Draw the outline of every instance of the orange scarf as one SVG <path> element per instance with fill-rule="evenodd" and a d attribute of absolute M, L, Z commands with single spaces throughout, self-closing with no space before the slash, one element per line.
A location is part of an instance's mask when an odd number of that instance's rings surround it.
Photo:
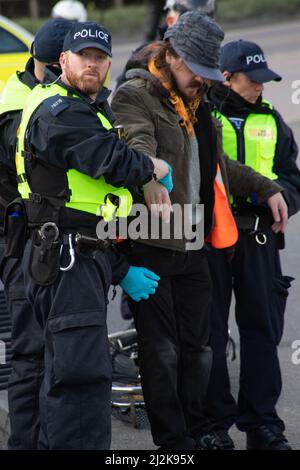
<path fill-rule="evenodd" d="M 183 99 L 175 93 L 171 84 L 162 72 L 156 67 L 154 58 L 149 60 L 148 67 L 150 73 L 161 81 L 163 87 L 167 89 L 170 95 L 170 101 L 173 105 L 177 113 L 181 118 L 180 126 L 185 127 L 189 135 L 194 136 L 195 134 L 193 124 L 198 121 L 195 115 L 198 107 L 201 101 L 201 96 L 197 96 L 197 97 L 190 101 L 188 106 L 184 103 Z"/>

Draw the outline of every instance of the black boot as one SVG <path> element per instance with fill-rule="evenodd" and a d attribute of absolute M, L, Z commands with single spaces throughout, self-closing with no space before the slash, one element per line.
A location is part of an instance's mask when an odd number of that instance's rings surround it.
<path fill-rule="evenodd" d="M 235 447 L 234 443 L 227 430 L 223 428 L 216 428 L 218 429 L 214 429 L 215 434 L 218 436 L 222 443 L 224 449 L 227 450 L 233 450 Z"/>
<path fill-rule="evenodd" d="M 230 450 L 234 449 L 234 444 L 227 432 L 223 429 L 221 430 L 213 430 L 201 435 L 196 439 L 197 445 L 197 449 L 202 450 Z M 227 434 L 227 436 L 224 435 Z"/>
<path fill-rule="evenodd" d="M 252 430 L 247 432 L 247 450 L 293 450 L 282 432 L 276 432 L 272 430 L 265 425 L 261 425 L 256 428 Z"/>

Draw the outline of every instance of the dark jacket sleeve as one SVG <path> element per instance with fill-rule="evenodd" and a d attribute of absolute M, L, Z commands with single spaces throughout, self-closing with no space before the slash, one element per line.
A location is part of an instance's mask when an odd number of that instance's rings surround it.
<path fill-rule="evenodd" d="M 120 253 L 117 246 L 114 246 L 106 250 L 106 254 L 109 260 L 112 270 L 112 285 L 118 285 L 123 279 L 127 273 L 129 269 L 129 265 L 124 254 Z"/>
<path fill-rule="evenodd" d="M 147 155 L 132 149 L 123 141 L 118 139 L 116 133 L 103 127 L 96 114 L 89 111 L 86 104 L 69 102 L 67 109 L 63 109 L 58 115 L 53 116 L 43 104 L 40 109 L 31 126 L 28 140 L 32 149 L 38 157 L 56 166 L 66 169 L 73 168 L 94 178 L 104 176 L 107 182 L 118 187 L 122 186 L 130 188 L 136 185 L 141 185 L 151 180 L 154 168 L 152 161 Z"/>
<path fill-rule="evenodd" d="M 17 131 L 20 120 L 20 112 L 12 112 L 1 116 L 0 123 L 0 204 L 2 208 L 8 204 L 18 196 L 17 183 L 17 178 L 15 162 L 16 141 Z"/>
<path fill-rule="evenodd" d="M 265 203 L 270 197 L 279 192 L 283 192 L 283 188 L 276 182 L 269 179 L 256 172 L 252 168 L 230 159 L 223 153 L 223 158 L 225 158 L 227 172 L 230 191 L 234 196 L 245 197 L 249 197 L 253 193 L 258 193 L 258 203 Z"/>
<path fill-rule="evenodd" d="M 282 186 L 284 190 L 283 194 L 288 205 L 289 216 L 293 215 L 300 209 L 300 171 L 296 163 L 298 152 L 298 148 L 294 138 L 293 133 L 289 126 L 285 124 L 280 114 L 276 110 L 274 114 L 277 122 L 278 135 L 276 152 L 274 162 L 273 170 L 278 176 L 277 182 Z"/>
<path fill-rule="evenodd" d="M 0 162 L 9 167 L 13 170 L 15 169 L 15 156 L 17 136 L 17 130 L 20 122 L 21 116 L 21 112 L 12 112 L 1 116 L 0 123 Z"/>

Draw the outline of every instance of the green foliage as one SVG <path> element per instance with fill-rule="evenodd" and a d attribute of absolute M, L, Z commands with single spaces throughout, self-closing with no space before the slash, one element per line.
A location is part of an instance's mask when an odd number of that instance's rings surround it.
<path fill-rule="evenodd" d="M 250 19 L 262 17 L 269 17 L 273 18 L 276 17 L 280 20 L 281 18 L 291 16 L 295 14 L 300 14 L 300 0 L 290 0 L 286 1 L 280 0 L 217 0 L 217 19 L 221 21 L 226 21 Z"/>
<path fill-rule="evenodd" d="M 216 0 L 218 5 L 216 19 L 223 23 L 242 20 L 266 18 L 277 18 L 279 20 L 300 15 L 300 0 Z M 139 5 L 130 5 L 123 7 L 119 7 L 102 10 L 94 6 L 93 1 L 87 4 L 89 19 L 94 20 L 104 25 L 114 34 L 119 34 L 123 37 L 141 34 L 144 28 L 146 11 L 144 2 L 141 1 Z M 15 21 L 33 33 L 49 18 L 44 18 L 38 21 L 33 21 L 29 18 L 19 18 Z"/>
<path fill-rule="evenodd" d="M 131 5 L 124 7 L 120 7 L 112 8 L 105 10 L 95 9 L 90 3 L 88 6 L 88 15 L 89 19 L 94 20 L 102 24 L 106 27 L 113 33 L 126 33 L 133 34 L 136 30 L 140 31 L 143 29 L 145 21 L 145 5 Z"/>
<path fill-rule="evenodd" d="M 131 5 L 124 7 L 119 7 L 101 10 L 94 7 L 93 3 L 88 3 L 88 19 L 98 22 L 106 27 L 113 33 L 119 33 L 123 35 L 126 34 L 131 35 L 137 32 L 139 33 L 144 29 L 145 15 L 145 7 L 143 4 L 139 5 Z M 34 21 L 27 17 L 17 18 L 14 20 L 26 29 L 34 34 L 49 18 L 43 18 L 37 21 Z"/>
<path fill-rule="evenodd" d="M 38 29 L 48 20 L 45 18 L 40 19 L 36 21 L 31 20 L 31 18 L 27 17 L 21 17 L 19 18 L 13 18 L 14 21 L 18 24 L 23 27 L 27 30 L 33 34 L 35 34 Z"/>

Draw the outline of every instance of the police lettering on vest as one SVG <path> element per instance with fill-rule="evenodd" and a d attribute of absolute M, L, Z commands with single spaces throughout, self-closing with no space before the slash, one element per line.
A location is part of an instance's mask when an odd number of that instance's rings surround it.
<path fill-rule="evenodd" d="M 105 40 L 108 44 L 109 42 L 109 35 L 101 30 L 97 30 L 93 32 L 92 31 L 91 29 L 84 29 L 80 31 L 75 33 L 74 36 L 74 41 L 77 37 L 86 38 L 99 38 Z"/>

